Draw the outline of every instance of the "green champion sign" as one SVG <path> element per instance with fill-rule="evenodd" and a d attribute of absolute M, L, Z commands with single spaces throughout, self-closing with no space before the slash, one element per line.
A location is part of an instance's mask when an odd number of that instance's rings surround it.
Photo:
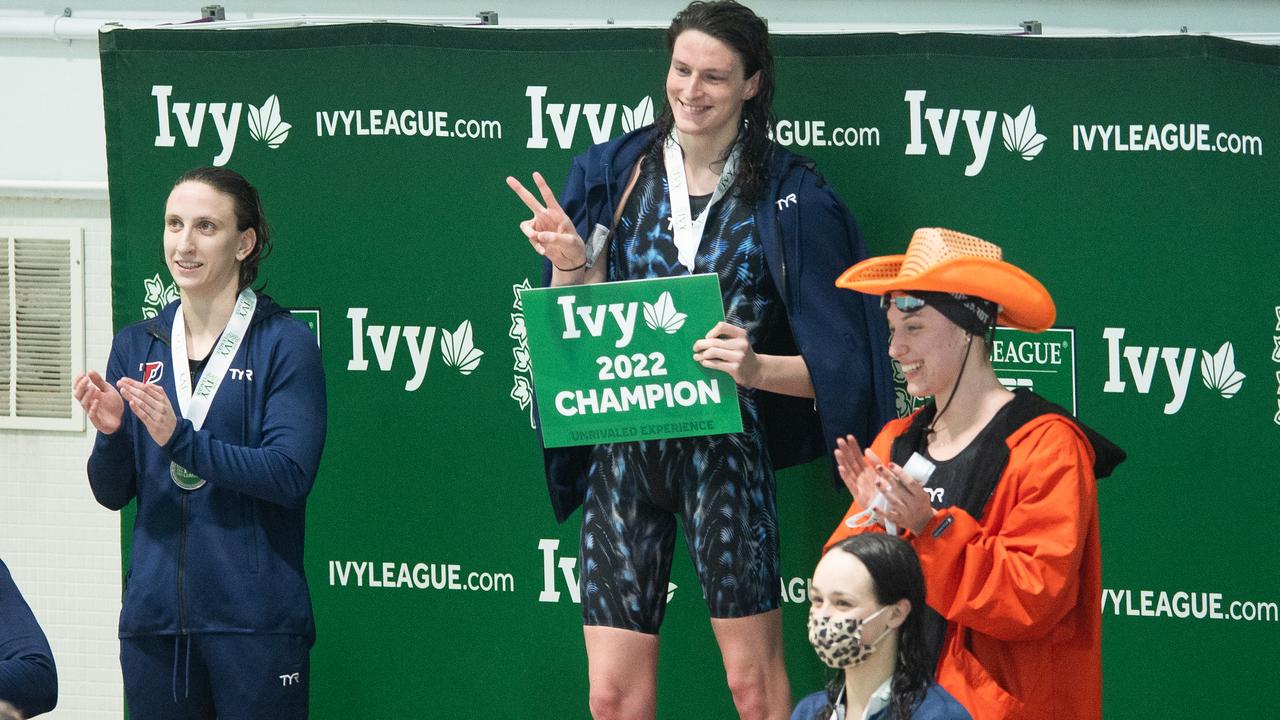
<path fill-rule="evenodd" d="M 544 446 L 553 447 L 741 432 L 742 422 L 735 382 L 728 374 L 705 368 L 693 360 L 692 344 L 725 317 L 717 275 L 701 275 L 525 290 L 521 293 Z"/>

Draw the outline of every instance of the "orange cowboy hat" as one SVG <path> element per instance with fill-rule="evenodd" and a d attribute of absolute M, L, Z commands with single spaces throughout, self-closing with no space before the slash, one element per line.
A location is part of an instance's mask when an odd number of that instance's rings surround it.
<path fill-rule="evenodd" d="M 956 293 L 974 296 L 996 303 L 999 307 L 998 319 L 1001 324 L 1032 332 L 1040 332 L 1052 326 L 1056 316 L 1056 307 L 1047 289 L 1031 275 L 1002 259 L 1002 251 L 998 246 L 974 236 L 943 228 L 918 228 L 913 235 L 905 255 L 892 255 L 868 258 L 847 269 L 836 281 L 836 286 L 872 295 L 883 295 L 893 291 L 927 291 Z"/>

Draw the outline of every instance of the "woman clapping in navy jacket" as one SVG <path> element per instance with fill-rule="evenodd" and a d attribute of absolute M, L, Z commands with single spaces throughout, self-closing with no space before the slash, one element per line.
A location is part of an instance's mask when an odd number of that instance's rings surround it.
<path fill-rule="evenodd" d="M 99 432 L 87 469 L 96 500 L 114 511 L 138 499 L 120 625 L 121 659 L 131 718 L 307 717 L 309 653 L 315 634 L 309 593 L 302 566 L 305 503 L 316 476 L 326 432 L 326 399 L 320 352 L 314 335 L 279 305 L 250 287 L 271 244 L 257 191 L 239 174 L 224 168 L 201 168 L 184 173 L 169 194 L 164 217 L 164 258 L 181 296 L 153 318 L 124 328 L 114 339 L 105 377 L 92 371 L 76 379 L 74 394 Z"/>

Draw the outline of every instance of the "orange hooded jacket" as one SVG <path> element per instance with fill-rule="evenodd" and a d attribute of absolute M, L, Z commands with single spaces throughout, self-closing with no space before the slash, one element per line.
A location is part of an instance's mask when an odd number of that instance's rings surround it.
<path fill-rule="evenodd" d="M 1124 453 L 1097 435 L 1090 435 L 1070 417 L 1050 411 L 1036 415 L 1040 406 L 1053 407 L 1029 393 L 1018 397 L 1039 403 L 1030 417 L 1007 434 L 1008 459 L 979 519 L 954 506 L 940 510 L 919 535 L 904 533 L 918 553 L 926 581 L 927 601 L 948 623 L 938 668 L 938 682 L 979 720 L 1098 720 L 1101 716 L 1101 569 L 1096 476 L 1106 477 Z M 893 440 L 907 431 L 916 415 L 887 423 L 871 447 L 880 458 L 890 458 Z M 852 529 L 842 520 L 824 548 L 857 533 L 884 527 Z M 1093 438 L 1108 457 L 1096 458 Z M 844 520 L 862 510 L 855 501 Z"/>

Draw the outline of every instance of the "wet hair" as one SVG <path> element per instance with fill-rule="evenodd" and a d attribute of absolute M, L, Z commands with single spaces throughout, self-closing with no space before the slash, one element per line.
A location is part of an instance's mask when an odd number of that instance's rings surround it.
<path fill-rule="evenodd" d="M 732 0 L 715 0 L 707 2 L 696 0 L 676 15 L 666 33 L 667 50 L 672 53 L 677 38 L 686 31 L 695 30 L 706 34 L 727 45 L 737 54 L 743 65 L 744 77 L 749 79 L 758 72 L 760 76 L 756 94 L 744 103 L 738 139 L 742 146 L 734 186 L 745 203 L 754 204 L 764 197 L 772 163 L 772 147 L 768 134 L 775 121 L 772 107 L 775 78 L 773 57 L 769 45 L 767 23 L 750 9 Z M 673 112 L 668 101 L 664 101 L 663 110 L 656 121 L 657 133 L 648 155 L 653 161 L 661 162 L 662 148 L 674 125 Z M 729 147 L 721 160 L 728 160 Z"/>
<path fill-rule="evenodd" d="M 925 583 L 918 557 L 909 543 L 899 538 L 880 533 L 864 533 L 847 539 L 834 546 L 829 552 L 843 551 L 857 557 L 866 568 L 871 578 L 876 602 L 885 607 L 906 598 L 911 604 L 911 610 L 899 629 L 896 655 L 892 680 L 892 694 L 887 717 L 893 720 L 909 720 L 916 706 L 922 701 L 934 675 L 934 668 L 924 635 L 925 606 Z M 827 704 L 816 717 L 826 717 L 834 707 L 844 683 L 844 673 L 838 670 L 827 685 Z"/>
<path fill-rule="evenodd" d="M 257 279 L 259 263 L 270 254 L 272 247 L 269 227 L 266 221 L 257 189 L 238 173 L 225 167 L 200 167 L 185 172 L 174 182 L 174 188 L 186 182 L 200 182 L 232 198 L 238 232 L 254 228 L 257 240 L 249 253 L 241 262 L 239 270 L 239 291 L 249 286 Z"/>

